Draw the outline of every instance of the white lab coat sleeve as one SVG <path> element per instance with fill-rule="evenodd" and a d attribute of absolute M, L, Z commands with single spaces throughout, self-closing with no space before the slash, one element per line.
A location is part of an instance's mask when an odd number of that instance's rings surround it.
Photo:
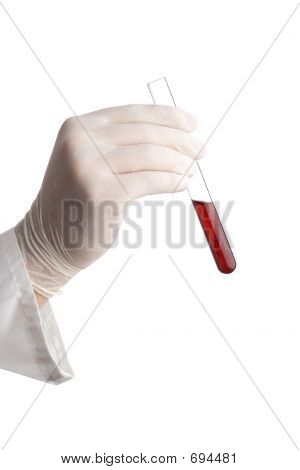
<path fill-rule="evenodd" d="M 61 336 L 50 305 L 48 301 L 39 309 L 17 240 L 14 229 L 10 230 L 0 235 L 0 368 L 46 382 L 54 384 L 60 384 L 72 378 L 73 372 L 69 364 Z"/>

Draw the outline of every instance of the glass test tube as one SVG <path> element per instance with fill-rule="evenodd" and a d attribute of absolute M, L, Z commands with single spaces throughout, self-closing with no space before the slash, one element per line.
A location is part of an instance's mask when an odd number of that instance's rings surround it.
<path fill-rule="evenodd" d="M 197 165 L 199 171 L 192 178 L 188 190 L 190 197 L 199 220 L 201 224 L 209 246 L 219 271 L 225 274 L 232 273 L 236 267 L 236 262 L 224 230 L 214 204 L 211 197 L 206 183 L 198 161 L 192 164 Z M 176 106 L 175 100 L 168 83 L 166 77 L 162 77 L 147 84 L 150 93 L 154 104 L 163 104 L 171 106 Z"/>

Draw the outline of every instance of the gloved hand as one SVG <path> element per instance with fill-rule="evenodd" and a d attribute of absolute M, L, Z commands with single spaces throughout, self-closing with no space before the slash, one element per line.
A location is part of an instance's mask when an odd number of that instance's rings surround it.
<path fill-rule="evenodd" d="M 147 195 L 185 190 L 195 170 L 195 165 L 191 165 L 202 149 L 202 144 L 190 134 L 197 126 L 196 120 L 192 115 L 174 107 L 155 105 L 129 105 L 106 109 L 67 119 L 61 127 L 39 192 L 29 211 L 16 227 L 16 235 L 35 292 L 45 297 L 49 297 L 58 292 L 60 288 L 79 271 L 86 267 L 102 255 L 115 238 L 117 230 L 112 230 L 120 227 L 124 205 L 128 201 Z M 74 217 L 80 220 L 80 227 L 74 227 Z"/>

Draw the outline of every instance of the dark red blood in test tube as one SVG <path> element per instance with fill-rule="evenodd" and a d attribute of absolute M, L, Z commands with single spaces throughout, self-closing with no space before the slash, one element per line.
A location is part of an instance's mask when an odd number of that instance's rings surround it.
<path fill-rule="evenodd" d="M 218 268 L 222 273 L 227 274 L 232 273 L 236 267 L 236 262 L 228 241 L 220 220 L 213 202 L 207 202 L 192 200 L 194 208 L 196 212 L 203 229 L 210 248 Z"/>

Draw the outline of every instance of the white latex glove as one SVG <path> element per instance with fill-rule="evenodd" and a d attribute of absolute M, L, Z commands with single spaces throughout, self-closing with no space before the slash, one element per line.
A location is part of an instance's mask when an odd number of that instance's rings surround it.
<path fill-rule="evenodd" d="M 202 148 L 202 144 L 190 134 L 197 127 L 197 121 L 192 115 L 174 107 L 154 105 L 129 105 L 106 109 L 67 119 L 61 127 L 39 192 L 29 211 L 16 227 L 16 234 L 29 274 L 34 290 L 43 296 L 48 297 L 58 292 L 60 288 L 79 271 L 86 267 L 102 255 L 115 238 L 116 230 L 111 229 L 112 224 L 118 228 L 121 222 L 124 203 L 142 196 L 184 190 L 195 170 L 192 164 Z M 79 243 L 73 240 L 72 223 L 74 216 L 70 207 L 76 205 L 82 219 Z"/>

